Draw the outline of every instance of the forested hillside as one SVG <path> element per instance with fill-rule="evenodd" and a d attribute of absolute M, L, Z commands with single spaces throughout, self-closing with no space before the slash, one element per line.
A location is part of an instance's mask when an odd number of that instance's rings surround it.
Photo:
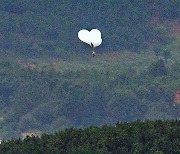
<path fill-rule="evenodd" d="M 69 127 L 76 127 L 80 128 L 84 127 L 88 127 L 92 125 L 100 126 L 104 124 L 113 124 L 119 121 L 133 121 L 137 119 L 141 120 L 150 119 L 179 119 L 179 109 L 178 104 L 175 105 L 174 98 L 175 92 L 180 86 L 180 66 L 178 62 L 169 68 L 166 67 L 163 60 L 159 60 L 140 72 L 135 68 L 127 66 L 122 68 L 118 67 L 114 68 L 107 68 L 98 70 L 97 68 L 87 68 L 75 70 L 71 70 L 57 71 L 52 68 L 47 68 L 44 70 L 34 70 L 7 63 L 1 63 L 1 112 L 2 118 L 0 122 L 2 135 L 9 137 L 16 137 L 20 136 L 22 132 L 26 132 L 30 131 L 36 132 L 40 131 L 45 132 L 55 131 Z"/>
<path fill-rule="evenodd" d="M 96 28 L 102 31 L 103 38 L 103 42 L 102 46 L 98 48 L 99 52 L 127 50 L 138 52 L 148 49 L 150 46 L 159 44 L 165 46 L 173 40 L 168 34 L 168 28 L 165 21 L 178 19 L 179 11 L 179 0 L 135 0 L 131 1 L 123 0 L 98 0 L 95 2 L 91 0 L 87 1 L 81 0 L 53 0 L 49 1 L 43 0 L 1 0 L 0 5 L 0 43 L 1 55 L 7 56 L 8 54 L 35 58 L 44 56 L 67 57 L 73 53 L 86 53 L 89 49 L 82 45 L 80 41 L 77 38 L 77 32 L 81 29 L 89 29 Z"/>
<path fill-rule="evenodd" d="M 73 0 L 53 0 L 49 1 L 43 0 L 1 0 L 0 3 L 0 137 L 5 139 L 21 137 L 23 133 L 30 132 L 41 133 L 53 132 L 72 127 L 79 128 L 94 126 L 111 125 L 117 123 L 117 121 L 130 122 L 137 120 L 176 119 L 180 118 L 179 104 L 174 101 L 176 91 L 180 89 L 180 43 L 178 27 L 179 27 L 179 0 L 135 0 L 131 1 L 125 0 L 99 0 L 95 1 Z M 92 59 L 91 54 L 90 47 L 79 41 L 77 35 L 78 31 L 85 28 L 86 29 L 98 28 L 102 33 L 103 44 L 97 48 L 97 56 Z"/>
<path fill-rule="evenodd" d="M 27 137 L 23 140 L 19 139 L 15 140 L 11 140 L 7 142 L 3 142 L 0 146 L 0 152 L 4 154 L 17 153 L 21 154 L 30 153 L 44 154 L 55 153 L 70 153 L 74 154 L 85 153 L 89 154 L 94 153 L 102 153 L 106 154 L 113 153 L 136 153 L 140 154 L 147 153 L 180 153 L 180 133 L 179 135 L 180 127 L 180 121 L 153 121 L 141 122 L 137 121 L 132 123 L 117 123 L 114 127 L 106 126 L 101 127 L 103 128 L 92 127 L 84 129 L 75 129 L 73 128 L 58 132 L 50 135 L 44 134 L 40 137 Z"/>

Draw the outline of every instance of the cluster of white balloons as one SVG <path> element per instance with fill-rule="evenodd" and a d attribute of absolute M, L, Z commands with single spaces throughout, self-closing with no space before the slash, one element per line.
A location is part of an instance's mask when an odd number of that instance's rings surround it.
<path fill-rule="evenodd" d="M 97 29 L 93 29 L 90 31 L 83 29 L 84 30 L 80 30 L 78 33 L 78 36 L 81 41 L 88 44 L 93 48 L 97 47 L 102 43 L 101 32 Z"/>

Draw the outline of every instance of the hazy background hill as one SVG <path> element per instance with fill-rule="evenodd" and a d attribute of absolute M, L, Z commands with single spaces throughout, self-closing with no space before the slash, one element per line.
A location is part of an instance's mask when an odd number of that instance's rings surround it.
<path fill-rule="evenodd" d="M 37 1 L 31 0 L 1 0 L 0 5 L 0 117 L 0 137 L 8 138 L 21 136 L 22 132 L 49 132 L 70 127 L 87 127 L 93 125 L 100 126 L 104 124 L 113 124 L 119 121 L 133 121 L 137 119 L 143 120 L 148 119 L 179 119 L 179 106 L 174 101 L 174 96 L 176 92 L 180 87 L 180 55 L 179 51 L 180 47 L 179 30 L 179 1 L 159 0 L 135 1 L 119 0 L 89 1 L 79 0 L 75 1 L 71 0 L 55 0 L 49 1 L 41 0 Z M 98 28 L 102 33 L 103 43 L 97 50 L 98 55 L 94 58 L 90 56 L 91 48 L 78 40 L 77 35 L 78 31 L 85 28 L 86 29 Z"/>
<path fill-rule="evenodd" d="M 46 1 L 42 0 L 38 1 L 22 0 L 24 1 L 12 0 L 1 0 L 0 13 L 1 25 L 0 23 L 1 41 L 0 47 L 3 54 L 15 54 L 27 57 L 33 57 L 33 58 L 45 56 L 54 56 L 63 57 L 73 53 L 83 53 L 87 54 L 89 48 L 83 45 L 77 38 L 77 32 L 83 28 L 88 29 L 96 28 L 102 31 L 103 39 L 103 43 L 97 50 L 102 52 L 113 51 L 128 50 L 138 52 L 148 49 L 150 46 L 159 44 L 166 45 L 173 39 L 168 35 L 169 31 L 169 28 L 166 21 L 178 19 L 179 9 L 179 2 L 177 1 L 162 0 L 158 1 L 149 0 L 145 1 L 133 1 L 119 0 L 121 1 L 105 0 L 103 3 L 101 0 L 84 2 L 83 0 L 72 1 L 74 0 L 58 0 Z"/>

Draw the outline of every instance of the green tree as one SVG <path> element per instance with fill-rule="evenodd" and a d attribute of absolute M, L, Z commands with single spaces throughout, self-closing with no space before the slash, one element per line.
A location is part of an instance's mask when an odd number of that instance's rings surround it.
<path fill-rule="evenodd" d="M 166 64 L 167 64 L 167 60 L 171 58 L 172 56 L 171 52 L 167 49 L 166 49 L 163 51 L 163 55 L 165 59 Z"/>
<path fill-rule="evenodd" d="M 153 50 L 154 51 L 156 56 L 159 57 L 161 55 L 163 48 L 161 45 L 158 45 L 154 47 Z"/>
<path fill-rule="evenodd" d="M 168 71 L 163 60 L 161 59 L 155 62 L 149 66 L 148 70 L 151 76 L 152 75 L 153 77 L 164 76 L 162 75 L 167 75 Z"/>

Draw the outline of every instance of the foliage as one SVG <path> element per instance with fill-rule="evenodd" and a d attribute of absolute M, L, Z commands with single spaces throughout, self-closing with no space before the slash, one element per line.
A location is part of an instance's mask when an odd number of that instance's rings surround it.
<path fill-rule="evenodd" d="M 22 132 L 36 131 L 47 132 L 57 131 L 61 129 L 72 127 L 82 128 L 92 126 L 92 125 L 99 126 L 106 124 L 113 124 L 119 121 L 131 121 L 149 119 L 178 119 L 179 117 L 178 113 L 179 111 L 178 107 L 173 106 L 174 94 L 179 86 L 179 65 L 175 64 L 170 67 L 166 67 L 161 59 L 147 68 L 140 71 L 132 67 L 125 67 L 121 68 L 119 67 L 107 69 L 85 68 L 76 70 L 72 69 L 57 71 L 54 69 L 43 68 L 39 69 L 35 67 L 27 67 L 26 65 L 13 63 L 3 62 L 0 65 L 1 74 L 0 87 L 0 99 L 1 107 L 0 114 L 3 118 L 0 122 L 1 126 L 0 131 L 6 130 L 8 132 L 2 135 L 5 139 L 20 136 Z"/>
<path fill-rule="evenodd" d="M 150 75 L 154 76 L 155 77 L 160 76 L 167 75 L 167 69 L 165 65 L 163 60 L 161 59 L 156 62 L 150 65 L 152 66 L 149 66 L 149 71 Z"/>
<path fill-rule="evenodd" d="M 43 154 L 50 153 L 180 153 L 180 143 L 179 141 L 180 137 L 179 133 L 180 129 L 180 121 L 163 121 L 157 120 L 155 121 L 146 121 L 144 122 L 136 121 L 132 123 L 118 123 L 114 126 L 102 126 L 101 128 L 95 127 L 91 127 L 83 129 L 78 129 L 72 128 L 52 134 L 48 135 L 43 133 L 41 137 L 32 136 L 32 137 L 27 136 L 24 140 L 19 139 L 2 142 L 0 146 L 0 152 L 4 154 L 9 153 L 45 153 Z"/>
<path fill-rule="evenodd" d="M 123 0 L 119 1 L 115 0 L 99 0 L 95 1 L 73 0 L 53 0 L 49 1 L 45 0 L 1 0 L 0 3 L 0 110 L 0 137 L 7 139 L 20 137 L 22 132 L 29 132 L 33 131 L 50 132 L 71 127 L 82 128 L 93 126 L 101 126 L 105 124 L 113 124 L 119 121 L 131 121 L 149 119 L 179 119 L 179 113 L 178 105 L 173 106 L 174 95 L 180 86 L 179 50 L 179 40 L 172 45 L 173 38 L 170 34 L 170 28 L 165 22 L 178 19 L 179 7 L 177 0 L 170 1 L 168 0 L 135 0 L 131 1 Z M 102 31 L 103 39 L 102 45 L 97 49 L 99 53 L 112 52 L 117 52 L 132 51 L 137 53 L 132 53 L 124 59 L 120 57 L 112 57 L 113 66 L 106 61 L 90 60 L 88 53 L 91 49 L 78 40 L 77 34 L 79 30 L 97 28 Z M 146 62 L 142 62 L 141 59 L 145 54 L 150 54 L 151 48 L 158 54 L 160 50 L 166 61 L 174 56 L 176 61 L 165 65 L 162 60 L 142 59 Z M 92 148 L 87 144 L 83 150 L 76 147 L 70 152 L 84 152 L 91 151 L 93 154 L 96 148 Z M 40 66 L 28 61 L 37 59 L 41 62 Z M 121 153 L 127 153 L 127 148 L 119 149 Z M 68 66 L 66 70 L 62 59 L 66 60 Z M 78 64 L 70 60 L 73 59 L 78 59 Z M 139 58 L 137 64 L 132 60 Z M 176 54 L 170 49 L 178 50 Z M 98 148 L 100 153 L 102 148 Z M 54 62 L 48 62 L 49 59 Z M 81 64 L 84 59 L 85 63 Z M 89 62 L 91 67 L 87 64 Z"/>
<path fill-rule="evenodd" d="M 160 58 L 160 56 L 163 56 L 165 60 L 165 61 L 167 65 L 167 60 L 171 58 L 172 56 L 170 49 L 168 47 L 164 46 L 158 44 L 158 45 L 154 47 L 153 51 L 154 51 L 156 56 Z"/>

